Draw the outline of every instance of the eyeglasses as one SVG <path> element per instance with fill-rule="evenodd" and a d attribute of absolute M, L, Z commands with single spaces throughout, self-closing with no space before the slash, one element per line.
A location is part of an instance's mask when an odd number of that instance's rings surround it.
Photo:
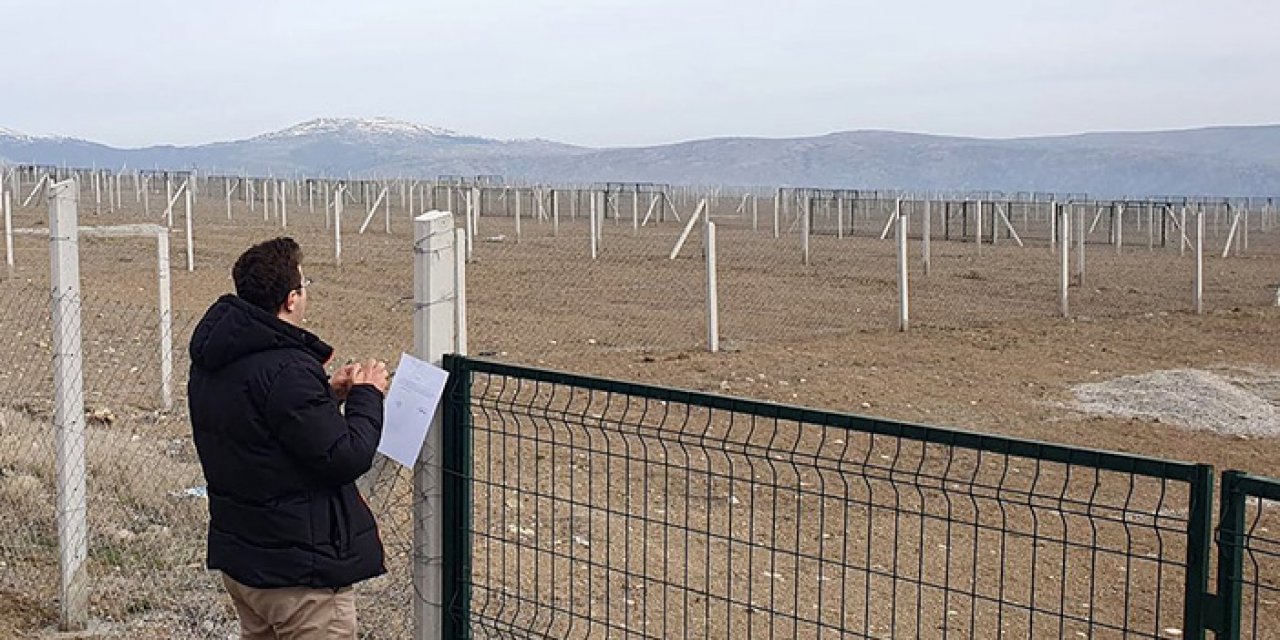
<path fill-rule="evenodd" d="M 310 287 L 313 283 L 312 279 L 305 276 L 302 280 L 300 285 L 293 290 L 300 291 L 306 288 Z"/>

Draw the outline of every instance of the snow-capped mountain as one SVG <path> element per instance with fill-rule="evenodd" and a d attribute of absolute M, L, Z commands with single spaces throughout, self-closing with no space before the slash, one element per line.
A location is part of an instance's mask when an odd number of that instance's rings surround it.
<path fill-rule="evenodd" d="M 1190 130 L 1003 139 L 964 138 L 881 131 L 856 131 L 801 138 L 717 138 L 650 147 L 592 149 L 542 140 L 499 140 L 386 118 L 322 118 L 241 140 L 186 147 L 156 146 L 139 149 L 118 149 L 78 139 L 27 135 L 0 129 L 0 157 L 10 161 L 75 166 L 199 169 L 207 173 L 249 173 L 257 175 L 378 176 L 503 175 L 513 179 L 560 182 L 641 181 L 670 183 L 920 189 L 1082 192 L 1103 196 L 1230 195 L 1280 195 L 1280 126 L 1216 127 Z"/>
<path fill-rule="evenodd" d="M 256 136 L 250 140 L 273 140 L 313 136 L 336 135 L 351 137 L 365 137 L 371 139 L 390 137 L 413 138 L 448 137 L 452 138 L 467 137 L 449 129 L 408 122 L 385 117 L 376 117 L 367 119 L 347 118 L 319 118 L 308 121 L 277 131 Z"/>
<path fill-rule="evenodd" d="M 460 133 L 452 130 L 379 117 L 366 119 L 344 118 L 321 118 L 245 139 L 194 146 L 161 145 L 137 149 L 118 149 L 77 139 L 31 136 L 6 130 L 0 133 L 0 157 L 11 161 L 75 166 L 198 169 L 208 172 L 249 173 L 257 175 L 420 175 L 492 173 L 491 167 L 505 159 L 556 156 L 590 151 L 585 149 L 542 140 L 498 140 Z"/>

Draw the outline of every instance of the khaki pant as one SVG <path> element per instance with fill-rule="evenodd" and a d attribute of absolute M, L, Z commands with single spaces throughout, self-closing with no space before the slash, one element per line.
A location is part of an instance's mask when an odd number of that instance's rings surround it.
<path fill-rule="evenodd" d="M 340 590 L 304 588 L 282 588 L 260 589 L 246 586 L 223 574 L 223 584 L 232 598 L 239 618 L 242 640 L 354 640 L 357 636 L 357 620 L 354 593 L 349 586 Z"/>

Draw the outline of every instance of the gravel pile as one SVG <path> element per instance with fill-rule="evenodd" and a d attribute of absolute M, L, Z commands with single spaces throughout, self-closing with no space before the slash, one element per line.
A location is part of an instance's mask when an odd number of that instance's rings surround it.
<path fill-rule="evenodd" d="M 1140 375 L 1127 376 L 1104 382 L 1082 384 L 1073 388 L 1077 409 L 1090 413 L 1147 419 L 1193 429 L 1208 430 L 1225 435 L 1251 438 L 1280 436 L 1280 372 L 1258 369 L 1243 368 L 1217 371 L 1190 369 L 1157 371 Z"/>

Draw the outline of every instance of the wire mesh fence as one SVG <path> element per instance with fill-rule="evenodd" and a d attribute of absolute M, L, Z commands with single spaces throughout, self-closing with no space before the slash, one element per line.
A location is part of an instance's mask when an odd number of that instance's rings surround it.
<path fill-rule="evenodd" d="M 86 600 L 89 615 L 113 633 L 137 637 L 208 636 L 222 604 L 196 567 L 203 566 L 204 505 L 192 491 L 200 485 L 200 472 L 187 436 L 190 431 L 180 413 L 159 412 L 158 375 L 141 375 L 135 365 L 157 361 L 156 340 L 147 340 L 142 318 L 155 330 L 157 311 L 104 301 L 83 301 L 72 291 L 50 300 L 49 290 L 10 285 L 5 292 L 6 311 L 17 309 L 17 330 L 10 334 L 14 318 L 5 317 L 6 334 L 17 338 L 9 353 L 20 353 L 23 366 L 10 370 L 18 383 L 5 389 L 0 460 L 7 521 L 0 549 L 5 558 L 8 587 L 39 602 Z M 83 385 L 54 373 L 55 347 L 78 352 L 83 365 Z M 82 330 L 79 344 L 50 342 L 50 334 L 74 335 L 77 323 Z M 56 326 L 50 325 L 50 306 L 63 308 Z M 32 389 L 24 380 L 39 380 L 44 388 Z M 66 412 L 83 406 L 82 414 Z"/>
<path fill-rule="evenodd" d="M 52 305 L 65 301 L 81 318 L 82 395 L 64 400 L 84 407 L 79 423 L 83 438 L 74 438 L 76 430 L 58 426 L 54 398 L 62 397 L 54 381 L 50 290 L 13 281 L 0 285 L 0 344 L 10 359 L 0 378 L 0 535 L 0 560 L 4 562 L 3 588 L 47 609 L 59 601 L 60 549 L 84 544 L 83 578 L 74 583 L 77 596 L 85 599 L 95 632 L 105 637 L 154 638 L 224 638 L 237 633 L 236 615 L 217 577 L 204 569 L 207 510 L 205 484 L 191 437 L 182 388 L 172 411 L 161 407 L 158 309 L 95 296 L 53 299 Z M 364 638 L 402 638 L 409 634 L 413 595 L 408 573 L 413 541 L 410 521 L 414 494 L 405 472 L 384 473 L 368 497 L 384 536 L 389 574 L 357 588 Z M 55 510 L 61 485 L 84 483 L 83 533 L 69 539 L 65 510 Z M 173 317 L 174 370 L 182 381 L 187 369 L 186 347 L 198 316 L 181 312 Z M 67 459 L 82 451 L 83 467 L 68 466 Z M 40 614 L 51 623 L 59 619 L 56 608 Z"/>
<path fill-rule="evenodd" d="M 471 486 L 450 526 L 465 528 L 471 550 L 456 611 L 477 637 L 911 637 L 1172 637 L 1197 624 L 1183 617 L 1207 548 L 1196 529 L 1211 514 L 1196 496 L 1211 489 L 1211 472 L 1203 467 L 1032 443 L 455 358 L 447 366 L 464 380 L 455 401 L 469 440 L 454 472 Z"/>
<path fill-rule="evenodd" d="M 836 571 L 847 595 L 860 577 L 891 613 L 810 614 L 799 603 L 826 611 L 838 580 L 821 581 L 819 598 L 793 583 L 768 603 L 782 621 L 772 628 L 780 634 L 830 629 L 837 618 L 858 628 L 915 631 L 893 615 L 942 594 L 948 618 L 988 621 L 991 588 L 1024 595 L 994 608 L 996 620 L 1014 631 L 1090 624 L 1019 577 L 990 576 L 951 557 L 940 565 L 970 572 L 967 584 L 937 577 L 933 563 L 891 579 L 874 543 L 895 520 L 924 533 L 904 540 L 918 553 L 939 537 L 939 503 L 955 510 L 954 524 L 979 532 L 954 544 L 967 551 L 1048 539 L 1050 551 L 1030 551 L 1038 560 L 1063 549 L 1076 567 L 1076 517 L 1025 505 L 1005 506 L 1000 495 L 1054 494 L 1054 478 L 1082 478 L 1079 467 L 1039 466 L 1015 457 L 977 456 L 928 442 L 885 451 L 886 435 L 843 439 L 872 457 L 869 464 L 805 460 L 839 455 L 780 441 L 785 463 L 739 452 L 769 428 L 784 438 L 804 428 L 754 416 L 755 431 L 723 426 L 724 412 L 683 408 L 694 419 L 712 424 L 710 440 L 668 440 L 652 423 L 656 401 L 630 398 L 649 418 L 627 414 L 608 427 L 579 416 L 557 425 L 554 411 L 495 405 L 522 418 L 482 432 L 498 447 L 564 448 L 546 459 L 566 467 L 572 492 L 604 484 L 640 495 L 624 476 L 678 478 L 683 465 L 687 488 L 658 508 L 675 515 L 631 512 L 616 496 L 599 508 L 584 508 L 577 494 L 534 496 L 560 532 L 603 525 L 629 552 L 619 526 L 672 536 L 705 568 L 681 591 L 675 574 L 642 574 L 631 559 L 622 569 L 600 567 L 600 543 L 569 540 L 543 557 L 562 580 L 586 553 L 589 585 L 549 595 L 572 631 L 634 624 L 626 608 L 640 605 L 641 620 L 678 629 L 664 608 L 687 597 L 731 611 L 763 592 L 750 576 L 724 578 L 753 595 L 711 586 L 719 575 L 705 566 L 745 572 L 759 550 L 685 503 L 720 489 L 736 469 L 757 469 L 778 486 L 731 495 L 763 513 L 802 514 L 774 533 L 775 567 Z M 702 225 L 695 221 L 674 260 L 670 255 L 703 199 L 716 229 L 722 348 L 748 349 L 895 330 L 898 297 L 893 229 L 881 239 L 898 202 L 879 197 L 781 209 L 774 238 L 772 192 L 715 194 L 657 186 L 607 192 L 530 187 L 418 190 L 417 205 L 453 207 L 465 227 L 468 198 L 475 198 L 468 294 L 472 352 L 512 361 L 587 370 L 600 361 L 706 348 L 706 268 Z M 408 197 L 353 183 L 343 195 L 343 260 L 335 259 L 336 211 L 319 183 L 278 201 L 261 180 L 251 200 L 231 200 L 230 217 L 215 179 L 199 189 L 193 208 L 196 271 L 183 279 L 171 317 L 175 408 L 163 410 L 160 358 L 161 315 L 155 305 L 151 240 L 81 242 L 89 261 L 82 311 L 90 575 L 94 613 L 129 637 L 218 637 L 234 622 L 217 586 L 203 571 L 203 488 L 183 408 L 186 341 L 202 306 L 226 289 L 226 268 L 249 242 L 285 233 L 303 240 L 319 303 L 309 326 L 338 345 L 343 355 L 393 360 L 412 343 Z M 17 276 L 0 282 L 0 343 L 11 363 L 0 369 L 4 501 L 6 581 L 45 604 L 57 594 L 56 489 L 51 328 L 47 232 L 17 235 Z M 909 231 L 908 251 L 913 327 L 951 329 L 1056 316 L 1059 257 L 1051 246 L 1047 203 L 983 205 L 984 242 L 974 241 L 977 205 L 903 200 Z M 1190 311 L 1195 255 L 1182 241 L 1183 220 L 1136 207 L 1121 217 L 1119 249 L 1106 210 L 1086 242 L 1084 286 L 1073 278 L 1072 314 L 1077 320 Z M 1230 225 L 1226 210 L 1206 212 L 1205 305 L 1209 313 L 1275 304 L 1279 242 L 1268 219 L 1254 215 L 1231 241 L 1242 250 L 1223 258 Z M 361 588 L 362 618 L 368 637 L 404 637 L 416 595 L 407 576 L 414 552 L 410 512 L 418 497 L 406 470 L 382 475 L 368 498 L 382 527 L 391 575 Z M 822 504 L 818 538 L 855 511 L 834 506 L 842 497 L 867 518 L 846 529 L 862 533 L 859 563 L 818 558 L 806 535 L 807 504 Z M 1093 617 L 1099 633 L 1131 626 L 1146 635 L 1157 624 L 1178 624 L 1171 601 L 1135 594 L 1134 611 L 1161 610 L 1159 617 Z M 84 220 L 97 224 L 163 221 L 167 188 L 158 178 L 148 182 L 149 212 L 135 201 Z M 607 610 L 624 609 L 598 628 L 581 615 L 599 605 L 591 594 L 625 573 L 668 598 L 658 612 L 653 597 L 605 590 Z M 1176 549 L 1185 503 L 1145 526 L 1108 521 L 1099 527 L 1144 531 L 1147 548 Z M 931 492 L 929 468 L 970 469 L 994 492 L 986 497 Z M 800 483 L 802 474 L 831 487 L 851 469 L 867 476 L 853 489 L 820 499 Z M 48 218 L 35 191 L 31 206 L 15 209 L 15 226 L 38 232 Z M 1186 568 L 1131 553 L 1138 575 L 1179 576 Z M 520 460 L 496 469 L 489 486 L 512 497 L 509 474 L 534 473 Z M 183 269 L 185 200 L 174 211 L 173 265 Z M 595 407 L 603 396 L 574 391 L 572 407 Z M 923 214 L 930 213 L 930 271 L 924 265 Z M 625 464 L 612 447 L 620 442 L 645 456 Z M 1008 466 L 1008 480 L 990 479 L 983 465 Z M 492 592 L 489 601 L 520 609 L 513 596 Z M 995 512 L 1009 520 L 1009 532 L 993 533 Z M 1031 487 L 1010 484 L 1025 472 L 1037 479 Z M 1136 486 L 1144 501 L 1163 488 Z M 505 548 L 494 559 L 536 551 Z M 532 414 L 544 432 L 525 433 Z M 509 535 L 508 522 L 486 535 Z M 828 449 L 837 436 L 823 426 Z M 684 527 L 685 517 L 708 530 Z"/>
<path fill-rule="evenodd" d="M 1060 315 L 1055 206 L 1068 206 L 1071 220 L 1069 314 L 1079 320 L 1191 312 L 1195 307 L 1195 218 L 1205 216 L 1204 309 L 1209 312 L 1274 305 L 1280 279 L 1268 265 L 1280 252 L 1274 205 L 1260 201 L 1159 200 L 1092 202 L 1048 193 L 926 198 L 893 192 L 799 189 L 703 189 L 643 184 L 553 186 L 495 185 L 473 180 L 329 180 L 204 176 L 192 178 L 195 263 L 221 256 L 224 239 L 276 232 L 300 237 L 315 261 L 364 260 L 358 253 L 375 237 L 408 239 L 411 215 L 429 208 L 451 209 L 460 226 L 470 227 L 472 350 L 524 363 L 569 366 L 575 360 L 704 349 L 709 341 L 704 226 L 695 222 L 675 259 L 670 256 L 698 204 L 717 228 L 717 316 L 721 346 L 726 350 L 807 343 L 899 328 L 899 258 L 894 217 L 899 211 L 908 218 L 906 256 L 910 325 L 924 329 L 961 330 L 1047 319 Z M 100 210 L 100 221 L 169 222 L 164 210 L 172 198 L 175 265 L 183 265 L 185 199 L 177 196 L 189 174 L 123 175 L 118 208 Z M 18 227 L 39 226 L 39 197 L 14 212 Z M 33 247 L 19 237 L 19 265 L 29 264 Z M 37 196 L 35 171 L 20 188 Z M 1237 250 L 1221 256 L 1229 237 Z M 1245 214 L 1233 234 L 1236 213 Z"/>
<path fill-rule="evenodd" d="M 688 350 L 708 346 L 708 284 L 703 219 L 690 223 L 691 214 L 708 218 L 717 227 L 716 308 L 721 346 L 731 350 L 763 344 L 792 344 L 898 328 L 902 293 L 898 271 L 905 270 L 910 326 L 950 331 L 1061 317 L 1062 233 L 1068 233 L 1066 266 L 1070 318 L 1084 321 L 1195 312 L 1197 284 L 1194 222 L 1205 217 L 1200 288 L 1207 313 L 1274 305 L 1280 278 L 1268 265 L 1280 252 L 1272 212 L 1200 205 L 997 202 L 844 197 L 838 193 L 792 200 L 754 195 L 703 197 L 686 207 L 679 198 L 631 193 L 509 190 L 506 199 L 493 202 L 476 189 L 458 192 L 459 222 L 472 231 L 470 275 L 476 352 L 523 362 L 561 364 L 573 357 Z M 898 213 L 907 218 L 905 252 L 895 240 Z M 1231 212 L 1244 213 L 1233 233 Z M 1225 256 L 1228 236 L 1234 248 Z"/>
<path fill-rule="evenodd" d="M 1219 592 L 1230 605 L 1224 608 L 1224 629 L 1217 636 L 1226 640 L 1257 640 L 1272 636 L 1280 622 L 1280 481 L 1227 471 L 1223 476 L 1222 499 L 1222 516 L 1219 528 Z"/>

